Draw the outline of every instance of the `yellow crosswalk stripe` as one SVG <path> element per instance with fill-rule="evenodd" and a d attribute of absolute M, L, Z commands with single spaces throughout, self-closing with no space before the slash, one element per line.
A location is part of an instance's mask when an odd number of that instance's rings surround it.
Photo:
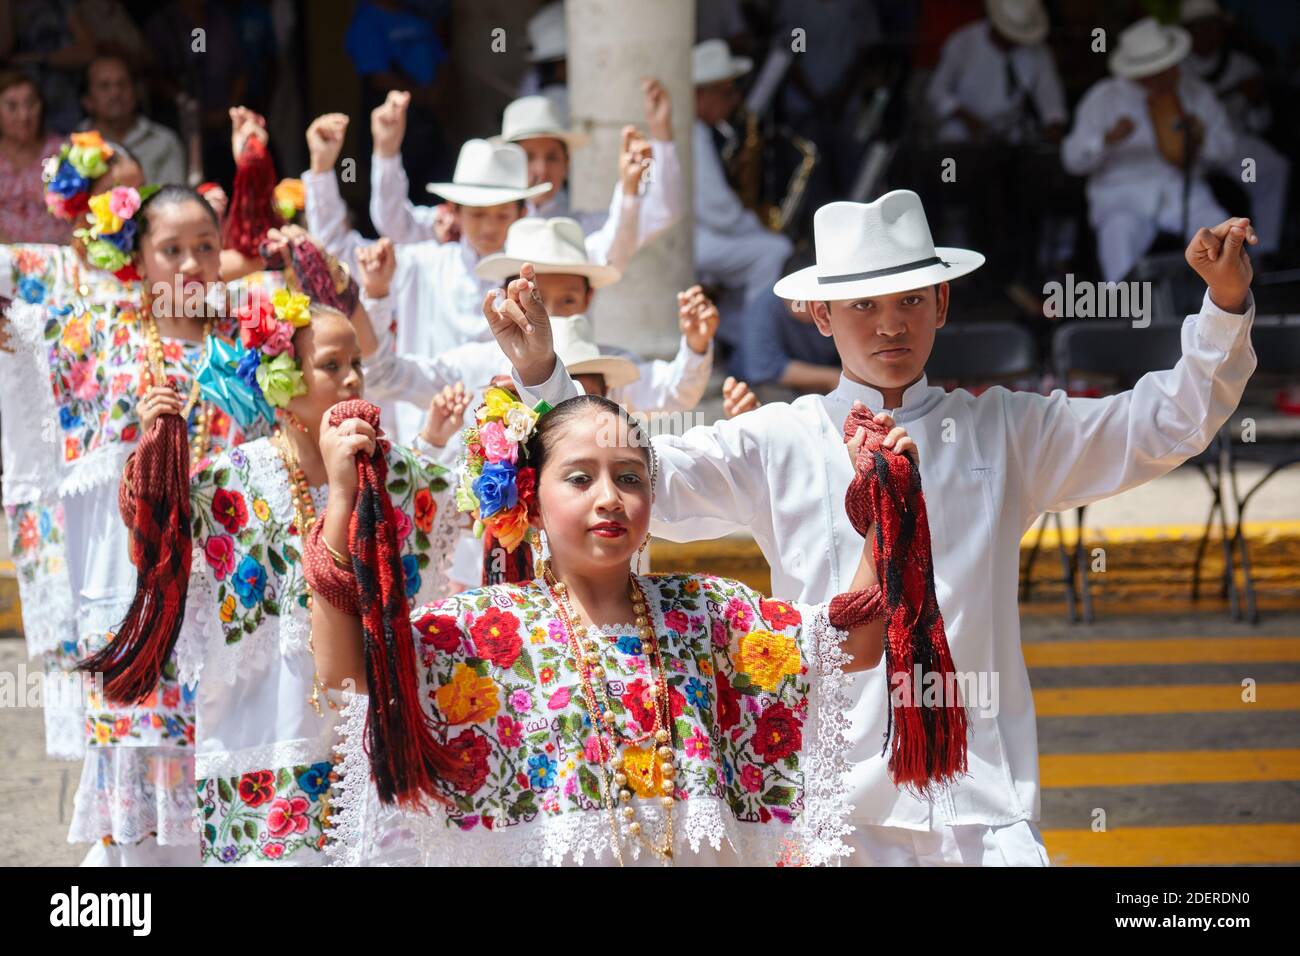
<path fill-rule="evenodd" d="M 1053 754 L 1040 756 L 1040 772 L 1043 788 L 1118 786 L 1141 786 L 1175 784 L 1277 781 L 1300 781 L 1300 749 L 1280 749 L 1211 750 L 1088 754 Z"/>
<path fill-rule="evenodd" d="M 1042 835 L 1053 865 L 1086 866 L 1186 866 L 1300 863 L 1300 824 L 1233 824 L 1166 827 L 1120 827 L 1102 832 L 1087 830 L 1047 830 Z"/>
<path fill-rule="evenodd" d="M 1245 712 L 1300 709 L 1300 683 L 1262 682 L 1254 688 L 1255 702 L 1247 703 L 1242 700 L 1243 688 L 1235 684 L 1171 685 L 1039 689 L 1033 692 L 1038 717 L 1067 717 L 1129 715 L 1167 713 Z"/>
<path fill-rule="evenodd" d="M 1258 638 L 1226 638 L 1182 638 L 1139 640 L 1078 640 L 1028 643 L 1022 646 L 1026 663 L 1030 667 L 1102 666 L 1119 665 L 1264 662 L 1300 662 L 1300 638 L 1284 637 Z"/>

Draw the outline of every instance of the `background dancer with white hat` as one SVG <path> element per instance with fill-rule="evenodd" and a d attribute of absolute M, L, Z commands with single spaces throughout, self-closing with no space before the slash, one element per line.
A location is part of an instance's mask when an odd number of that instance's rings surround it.
<path fill-rule="evenodd" d="M 776 294 L 807 302 L 821 333 L 834 337 L 845 371 L 834 392 L 766 405 L 728 421 L 653 440 L 662 471 L 651 532 L 673 540 L 697 540 L 744 530 L 752 533 L 770 566 L 773 591 L 816 601 L 839 591 L 852 574 L 859 537 L 834 507 L 852 477 L 838 444 L 846 418 L 857 403 L 892 416 L 922 449 L 920 475 L 927 499 L 937 595 L 957 673 L 1000 679 L 996 709 L 966 701 L 971 724 L 969 774 L 928 800 L 896 787 L 887 769 L 891 693 L 882 682 L 858 684 L 851 739 L 852 862 L 861 865 L 1045 865 L 1048 861 L 1037 827 L 1040 793 L 1034 705 L 1020 644 L 1017 593 L 1020 537 L 1044 511 L 1058 511 L 1108 497 L 1164 474 L 1205 448 L 1235 408 L 1256 363 L 1248 332 L 1255 312 L 1246 244 L 1256 242 L 1247 220 L 1234 219 L 1198 231 L 1185 256 L 1209 287 L 1199 313 L 1184 320 L 1181 361 L 1171 370 L 1148 373 L 1129 391 L 1101 399 L 1070 399 L 1060 390 L 1046 396 L 994 387 L 977 394 L 931 386 L 922 370 L 949 311 L 950 282 L 984 263 L 979 252 L 934 246 L 920 199 L 909 191 L 894 191 L 869 204 L 838 202 L 819 208 L 814 218 L 818 262 L 779 281 Z M 548 345 L 540 302 L 519 326 L 496 329 L 526 401 L 558 402 L 576 390 Z"/>

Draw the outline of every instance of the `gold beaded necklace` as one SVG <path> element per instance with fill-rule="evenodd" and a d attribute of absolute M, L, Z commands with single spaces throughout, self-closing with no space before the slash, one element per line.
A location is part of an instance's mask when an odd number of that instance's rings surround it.
<path fill-rule="evenodd" d="M 277 425 L 271 440 L 285 468 L 289 480 L 295 516 L 295 525 L 301 540 L 305 541 L 317 518 L 308 480 L 290 441 Z M 323 685 L 314 672 L 311 695 L 308 699 L 317 716 L 324 715 L 319 702 Z M 307 610 L 311 610 L 314 601 L 309 587 L 307 593 Z M 314 658 L 314 646 L 309 633 L 308 644 Z M 327 698 L 327 704 L 335 711 L 337 706 Z"/>
<path fill-rule="evenodd" d="M 150 315 L 146 315 L 144 327 L 149 361 L 149 372 L 153 385 L 166 385 L 165 354 L 155 319 Z M 211 419 L 211 408 L 205 402 L 196 416 L 196 430 L 190 441 L 190 456 L 191 466 L 196 464 L 207 454 Z M 187 422 L 201 394 L 200 384 L 196 375 L 191 385 L 190 394 L 180 416 Z M 206 359 L 209 339 L 212 329 L 212 321 L 210 317 L 204 322 L 203 335 L 203 352 L 199 365 Z"/>
<path fill-rule="evenodd" d="M 581 623 L 569 602 L 567 586 L 556 579 L 549 566 L 544 566 L 543 574 L 565 630 L 569 649 L 579 674 L 582 692 L 580 703 L 593 718 L 600 752 L 596 762 L 601 769 L 602 801 L 609 813 L 612 847 L 620 865 L 624 863 L 617 831 L 617 818 L 621 815 L 626 835 L 637 840 L 665 863 L 672 863 L 674 840 L 673 819 L 676 766 L 671 740 L 670 698 L 658 640 L 650 623 L 644 593 L 635 575 L 629 575 L 634 614 L 643 649 L 651 658 L 652 668 L 650 693 L 654 709 L 653 727 L 648 732 L 635 736 L 623 733 L 613 722 L 604 666 L 600 663 L 600 642 L 589 638 L 589 628 Z M 665 812 L 665 825 L 661 841 L 652 840 L 644 831 L 633 804 L 624 754 L 616 751 L 616 746 L 633 747 L 652 739 L 656 746 L 652 758 L 660 761 L 659 769 L 662 777 L 660 802 Z M 608 744 L 600 732 L 602 728 L 608 736 Z"/>

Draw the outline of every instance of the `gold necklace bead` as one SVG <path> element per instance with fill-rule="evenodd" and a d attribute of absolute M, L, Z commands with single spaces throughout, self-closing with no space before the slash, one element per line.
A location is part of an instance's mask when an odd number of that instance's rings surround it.
<path fill-rule="evenodd" d="M 618 799 L 625 804 L 630 803 L 632 797 L 632 793 L 626 789 L 619 790 Z"/>
<path fill-rule="evenodd" d="M 598 678 L 603 678 L 606 673 L 605 668 L 601 665 L 597 664 L 596 666 L 592 667 L 591 671 L 594 676 Z"/>
<path fill-rule="evenodd" d="M 655 733 L 655 739 L 662 744 L 667 742 L 670 738 L 668 731 L 661 729 Z"/>
<path fill-rule="evenodd" d="M 611 766 L 616 770 L 621 770 L 624 766 L 624 758 L 621 753 L 615 755 L 611 761 Z"/>
<path fill-rule="evenodd" d="M 665 809 L 671 809 L 674 804 L 674 797 L 667 795 L 660 798 L 661 804 Z"/>
<path fill-rule="evenodd" d="M 664 780 L 661 787 L 664 794 L 670 794 L 674 792 L 675 788 L 675 782 L 671 780 Z"/>
<path fill-rule="evenodd" d="M 670 778 L 674 777 L 677 771 L 673 763 L 665 761 L 661 764 L 660 768 L 662 776 L 666 778 Z"/>
<path fill-rule="evenodd" d="M 639 615 L 635 621 L 635 625 L 639 628 L 644 628 L 648 626 L 648 619 L 643 615 Z"/>
<path fill-rule="evenodd" d="M 634 836 L 639 834 L 641 827 L 639 822 L 633 821 L 627 825 L 627 832 Z"/>
<path fill-rule="evenodd" d="M 670 763 L 674 761 L 674 753 L 671 747 L 665 746 L 660 746 L 657 751 L 659 758 L 663 761 Z M 666 732 L 661 732 L 665 736 L 658 738 L 661 740 L 666 740 L 667 736 Z"/>
<path fill-rule="evenodd" d="M 626 774 L 619 772 L 614 775 L 614 781 L 616 786 L 621 788 L 626 787 L 628 780 Z"/>
<path fill-rule="evenodd" d="M 622 814 L 625 820 L 630 821 L 634 821 L 635 814 L 635 810 L 631 805 L 623 807 Z"/>

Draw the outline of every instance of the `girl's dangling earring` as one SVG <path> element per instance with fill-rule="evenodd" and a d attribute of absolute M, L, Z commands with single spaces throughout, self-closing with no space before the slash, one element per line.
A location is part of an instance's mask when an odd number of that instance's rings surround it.
<path fill-rule="evenodd" d="M 533 549 L 537 560 L 535 561 L 536 577 L 546 578 L 550 571 L 549 561 L 543 556 L 545 552 L 541 529 L 532 529 L 529 533 L 530 544 Z"/>

